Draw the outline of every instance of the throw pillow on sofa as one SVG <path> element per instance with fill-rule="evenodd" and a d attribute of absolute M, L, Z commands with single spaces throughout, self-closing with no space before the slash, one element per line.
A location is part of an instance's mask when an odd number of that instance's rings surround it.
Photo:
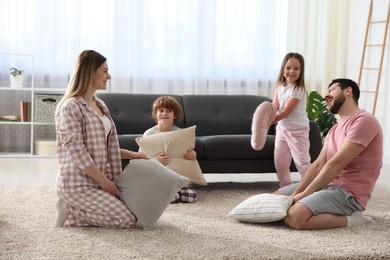
<path fill-rule="evenodd" d="M 166 154 L 168 156 L 169 160 L 167 167 L 175 172 L 184 176 L 190 179 L 192 183 L 203 185 L 207 185 L 207 184 L 197 160 L 187 160 L 183 158 L 184 154 L 190 149 L 194 149 L 195 145 L 195 136 L 196 126 L 185 128 L 174 131 L 159 133 L 153 135 L 135 138 L 142 152 L 152 157 L 162 153 Z"/>
<path fill-rule="evenodd" d="M 259 223 L 265 223 L 278 221 L 283 219 L 287 215 L 287 211 L 292 204 L 293 200 L 292 196 L 279 195 L 267 193 L 264 193 L 256 195 L 250 197 L 239 204 L 232 210 L 228 213 L 228 217 L 235 219 L 242 222 Z"/>
<path fill-rule="evenodd" d="M 132 159 L 122 173 L 115 179 L 115 183 L 120 191 L 122 196 L 122 200 L 132 213 L 137 217 L 137 221 L 146 229 L 152 228 L 168 206 L 175 194 L 184 187 L 188 186 L 191 181 L 187 178 L 174 172 L 161 164 L 157 159 L 153 158 L 149 159 Z"/>

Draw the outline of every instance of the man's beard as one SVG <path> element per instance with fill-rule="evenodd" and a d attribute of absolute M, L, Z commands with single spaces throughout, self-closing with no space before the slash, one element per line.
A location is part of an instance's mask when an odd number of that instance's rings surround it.
<path fill-rule="evenodd" d="M 333 103 L 331 107 L 329 107 L 329 111 L 334 114 L 338 114 L 339 111 L 341 107 L 345 101 L 345 97 L 342 95 L 338 95 L 340 96 L 335 97 L 333 101 Z"/>

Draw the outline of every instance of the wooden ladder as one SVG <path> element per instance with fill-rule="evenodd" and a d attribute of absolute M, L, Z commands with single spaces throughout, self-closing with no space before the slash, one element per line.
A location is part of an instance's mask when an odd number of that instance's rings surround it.
<path fill-rule="evenodd" d="M 374 1 L 370 0 L 370 5 L 366 29 L 366 33 L 364 43 L 362 58 L 360 68 L 358 83 L 361 93 L 373 94 L 374 96 L 372 112 L 375 116 L 379 88 L 382 71 L 383 60 L 386 47 L 388 30 L 389 23 L 390 7 L 390 2 L 388 5 L 387 15 L 386 19 L 382 20 L 373 20 L 372 13 L 373 15 L 373 7 Z M 374 36 L 373 30 L 381 26 L 384 27 L 382 41 L 378 40 L 377 32 Z M 380 55 L 378 64 L 371 65 L 369 59 L 377 58 L 378 48 L 380 49 Z M 370 85 L 369 78 L 374 76 L 375 91 Z M 361 82 L 363 77 L 365 77 L 366 86 Z"/>

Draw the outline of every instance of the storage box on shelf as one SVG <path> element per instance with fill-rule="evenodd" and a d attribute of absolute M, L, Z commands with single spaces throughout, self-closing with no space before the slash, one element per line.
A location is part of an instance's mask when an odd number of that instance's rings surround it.
<path fill-rule="evenodd" d="M 34 154 L 38 156 L 56 156 L 56 141 L 54 140 L 50 140 L 36 140 L 35 143 L 35 149 Z"/>
<path fill-rule="evenodd" d="M 23 85 L 16 88 L 11 86 L 9 80 L 9 71 L 0 71 L 0 157 L 20 157 L 43 156 L 56 156 L 52 146 L 55 142 L 54 110 L 57 103 L 66 89 L 37 88 L 34 84 L 34 55 L 28 54 L 0 54 L 0 68 L 9 68 L 16 67 L 24 72 L 24 80 Z M 24 117 L 21 102 L 28 102 L 23 110 L 28 109 Z"/>
<path fill-rule="evenodd" d="M 34 98 L 34 122 L 39 123 L 54 123 L 54 112 L 56 107 L 58 103 L 61 99 L 62 98 L 62 94 L 57 94 L 39 93 L 35 93 Z"/>

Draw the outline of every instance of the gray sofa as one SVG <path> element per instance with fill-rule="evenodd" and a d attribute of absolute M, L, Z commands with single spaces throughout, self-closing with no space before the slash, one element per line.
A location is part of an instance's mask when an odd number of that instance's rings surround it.
<path fill-rule="evenodd" d="M 270 128 L 264 148 L 260 151 L 253 150 L 250 144 L 252 116 L 257 106 L 264 101 L 272 101 L 268 98 L 263 96 L 247 95 L 170 95 L 179 101 L 183 108 L 184 116 L 176 125 L 182 129 L 196 124 L 196 146 L 197 158 L 203 173 L 266 173 L 275 172 L 273 150 L 274 152 L 275 126 Z M 135 137 L 142 136 L 145 130 L 155 125 L 151 115 L 151 108 L 154 101 L 160 94 L 99 93 L 98 97 L 104 101 L 110 110 L 111 115 L 115 123 L 119 137 L 120 147 L 138 152 L 138 146 L 135 141 Z M 314 122 L 310 120 L 310 153 L 312 161 L 316 159 L 322 147 L 322 139 L 319 128 Z M 296 172 L 295 164 L 291 163 L 291 170 Z M 128 162 L 124 161 L 122 167 L 126 166 Z"/>

